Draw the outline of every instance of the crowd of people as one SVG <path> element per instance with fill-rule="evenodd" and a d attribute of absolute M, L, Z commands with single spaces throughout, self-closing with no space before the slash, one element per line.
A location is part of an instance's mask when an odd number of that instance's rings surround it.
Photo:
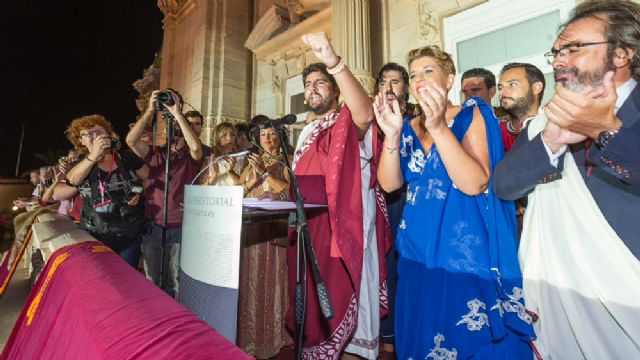
<path fill-rule="evenodd" d="M 99 114 L 74 119 L 65 132 L 74 149 L 58 164 L 32 172 L 33 197 L 15 200 L 16 208 L 55 205 L 60 213 L 74 217 L 83 228 L 137 269 L 141 257 L 146 277 L 178 299 L 183 195 L 186 184 L 243 186 L 245 197 L 289 201 L 292 175 L 285 166 L 287 153 L 304 198 L 328 207 L 309 214 L 306 224 L 335 315 L 325 319 L 318 298 L 309 290 L 302 352 L 304 358 L 427 359 L 633 358 L 640 356 L 640 283 L 640 223 L 636 218 L 640 205 L 640 88 L 640 5 L 627 0 L 589 1 L 577 5 L 546 56 L 555 73 L 555 94 L 546 105 L 542 100 L 547 83 L 541 70 L 530 63 L 507 63 L 497 76 L 483 68 L 470 69 L 461 76 L 463 104 L 455 107 L 448 99 L 457 73 L 452 57 L 435 45 L 412 50 L 407 56 L 407 68 L 395 63 L 384 64 L 376 76 L 377 93 L 372 101 L 323 32 L 304 35 L 302 40 L 319 60 L 303 70 L 304 98 L 311 112 L 294 148 L 280 140 L 279 130 L 262 114 L 243 124 L 218 123 L 210 148 L 200 141 L 204 118 L 197 110 L 182 113 L 183 100 L 177 90 L 165 91 L 173 100 L 159 105 L 159 90 L 152 93 L 146 110 L 130 128 L 124 151 L 109 121 Z M 294 307 L 298 246 L 296 232 L 286 220 L 273 219 L 244 227 L 237 345 L 260 360 L 275 357 L 283 347 L 292 345 L 296 322 Z M 159 114 L 173 117 L 173 141 L 155 141 L 151 125 Z M 165 167 L 170 153 L 168 205 L 165 209 Z M 308 289 L 316 289 L 315 277 L 305 277 Z M 501 112 L 491 105 L 497 93 Z"/>

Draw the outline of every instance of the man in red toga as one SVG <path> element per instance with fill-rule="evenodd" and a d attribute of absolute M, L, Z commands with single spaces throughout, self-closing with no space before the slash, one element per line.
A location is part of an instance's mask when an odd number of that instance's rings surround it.
<path fill-rule="evenodd" d="M 389 247 L 389 235 L 384 198 L 376 182 L 377 131 L 371 125 L 374 117 L 370 100 L 362 87 L 335 51 L 324 33 L 304 35 L 303 40 L 312 50 L 321 63 L 311 64 L 303 72 L 305 99 L 317 119 L 307 125 L 301 133 L 294 158 L 294 169 L 304 196 L 308 202 L 327 201 L 328 211 L 309 215 L 308 226 L 320 269 L 334 308 L 334 316 L 330 321 L 323 318 L 314 289 L 315 285 L 309 266 L 307 272 L 308 291 L 303 358 L 358 358 L 376 359 L 378 351 L 380 314 L 387 309 L 384 259 Z M 296 275 L 296 245 L 294 241 L 288 249 L 290 296 L 293 304 Z M 295 327 L 293 305 L 288 313 L 288 324 L 292 331 Z M 339 107 L 338 98 L 342 94 L 345 106 Z"/>

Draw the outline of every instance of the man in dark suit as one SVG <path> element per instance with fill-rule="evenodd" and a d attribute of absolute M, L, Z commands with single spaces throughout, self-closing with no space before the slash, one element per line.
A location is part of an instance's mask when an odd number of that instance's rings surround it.
<path fill-rule="evenodd" d="M 529 194 L 519 255 L 523 275 L 525 306 L 534 313 L 535 344 L 536 352 L 543 358 L 573 359 L 594 358 L 640 358 L 640 311 L 637 306 L 640 295 L 640 163 L 640 85 L 640 5 L 627 0 L 596 0 L 585 2 L 578 6 L 546 56 L 553 66 L 556 80 L 556 94 L 536 119 L 531 121 L 512 149 L 494 170 L 494 190 L 500 198 L 514 200 Z"/>
<path fill-rule="evenodd" d="M 531 140 L 526 136 L 519 136 L 514 147 L 496 167 L 494 177 L 494 188 L 497 195 L 504 199 L 517 199 L 528 194 L 539 184 L 545 184 L 562 178 L 563 160 L 566 150 L 571 152 L 586 184 L 601 211 L 611 226 L 635 256 L 640 259 L 640 90 L 636 82 L 640 77 L 640 6 L 629 1 L 590 1 L 576 8 L 574 16 L 564 27 L 547 58 L 552 60 L 556 81 L 556 95 L 545 107 L 545 113 L 549 120 L 546 129 Z M 612 80 L 605 74 L 612 71 Z M 620 23 L 609 23 L 615 18 Z"/>

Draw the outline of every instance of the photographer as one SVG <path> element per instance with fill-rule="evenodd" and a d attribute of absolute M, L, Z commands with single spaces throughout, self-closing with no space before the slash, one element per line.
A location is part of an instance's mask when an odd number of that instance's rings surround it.
<path fill-rule="evenodd" d="M 147 218 L 153 221 L 153 226 L 143 238 L 142 247 L 146 276 L 156 284 L 160 284 L 161 269 L 165 269 L 162 283 L 165 291 L 175 298 L 178 288 L 177 280 L 179 265 L 182 221 L 183 217 L 184 185 L 190 183 L 199 171 L 202 158 L 202 144 L 188 121 L 181 112 L 182 100 L 179 94 L 171 89 L 166 91 L 153 91 L 147 109 L 130 131 L 126 139 L 128 145 L 139 157 L 143 158 L 149 168 L 146 192 Z M 162 240 L 163 228 L 164 189 L 165 179 L 166 149 L 154 145 L 150 146 L 141 140 L 142 135 L 156 114 L 161 112 L 166 116 L 172 116 L 175 136 L 172 142 L 166 145 L 171 147 L 170 166 L 170 179 L 168 193 L 166 240 L 164 244 Z"/>
<path fill-rule="evenodd" d="M 35 187 L 32 193 L 31 198 L 21 197 L 13 201 L 14 211 L 21 209 L 25 209 L 27 205 L 31 202 L 38 202 L 41 196 L 43 191 L 43 187 L 41 183 L 40 170 L 32 170 L 30 173 L 30 183 Z"/>
<path fill-rule="evenodd" d="M 77 187 L 82 199 L 82 207 L 80 221 L 80 227 L 115 251 L 132 266 L 137 267 L 140 253 L 140 239 L 144 216 L 144 205 L 140 198 L 143 189 L 134 171 L 140 168 L 143 164 L 133 153 L 126 151 L 120 153 L 115 149 L 117 145 L 112 136 L 113 132 L 110 122 L 100 115 L 90 115 L 73 120 L 66 132 L 68 139 L 83 157 L 67 174 L 68 184 Z M 59 184 L 62 190 L 66 186 Z"/>

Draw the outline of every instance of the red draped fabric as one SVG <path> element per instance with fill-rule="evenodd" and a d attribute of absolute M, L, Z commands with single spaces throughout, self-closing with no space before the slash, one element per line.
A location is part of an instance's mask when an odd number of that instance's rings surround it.
<path fill-rule="evenodd" d="M 344 107 L 339 113 L 330 115 L 320 123 L 317 131 L 312 132 L 297 154 L 295 172 L 304 197 L 311 203 L 315 199 L 327 198 L 328 211 L 311 214 L 308 219 L 308 225 L 321 273 L 326 284 L 333 304 L 335 314 L 332 320 L 324 319 L 319 307 L 311 270 L 307 270 L 308 297 L 305 329 L 304 358 L 337 358 L 356 328 L 358 303 L 363 257 L 363 216 L 361 186 L 361 168 L 357 128 L 353 122 L 348 108 Z M 385 256 L 389 250 L 390 242 L 384 199 L 378 190 L 378 195 L 376 219 L 376 230 L 380 273 L 381 315 L 387 308 L 385 279 L 386 275 Z M 289 292 L 293 305 L 296 277 L 296 259 L 297 249 L 294 236 L 292 235 L 288 253 L 289 279 Z M 292 305 L 287 316 L 287 323 L 291 331 L 295 329 Z M 375 179 L 376 161 L 371 166 L 373 179 L 370 186 L 376 186 Z M 380 142 L 376 140 L 373 145 L 376 149 L 374 159 L 379 155 Z"/>
<path fill-rule="evenodd" d="M 2 353 L 0 359 L 191 359 L 247 359 L 251 358 L 155 286 L 122 260 L 119 256 L 100 243 L 91 241 L 60 249 L 51 257 L 34 287 Z"/>

